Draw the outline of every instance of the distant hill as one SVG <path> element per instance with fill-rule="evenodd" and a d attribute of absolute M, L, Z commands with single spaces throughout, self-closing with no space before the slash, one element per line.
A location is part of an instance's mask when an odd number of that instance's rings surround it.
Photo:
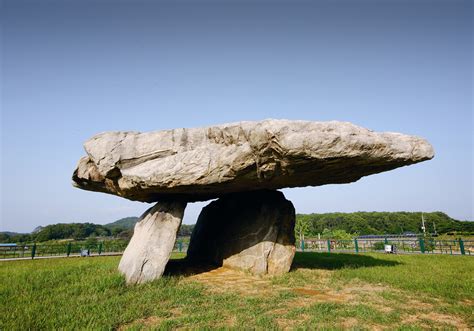
<path fill-rule="evenodd" d="M 421 233 L 421 212 L 356 212 L 352 213 L 336 213 L 314 214 L 297 214 L 297 220 L 301 220 L 309 222 L 309 234 L 316 235 L 323 232 L 324 229 L 333 230 L 344 230 L 349 233 L 358 233 L 359 235 L 380 234 L 400 234 L 408 232 L 417 233 Z M 423 213 L 427 232 L 442 234 L 454 232 L 468 234 L 474 234 L 474 222 L 456 220 L 441 212 Z"/>
<path fill-rule="evenodd" d="M 13 236 L 19 235 L 23 235 L 24 233 L 13 232 L 7 231 L 2 231 L 1 233 L 0 231 L 0 235 Z"/>
<path fill-rule="evenodd" d="M 104 237 L 112 235 L 112 231 L 104 226 L 91 223 L 58 223 L 56 224 L 48 225 L 39 229 L 39 227 L 35 229 L 35 231 L 29 234 L 21 234 L 4 232 L 0 233 L 0 242 L 8 243 L 9 242 L 35 242 L 33 241 L 41 242 L 60 239 L 82 239 L 90 237 Z"/>
<path fill-rule="evenodd" d="M 137 217 L 125 217 L 114 222 L 106 224 L 103 226 L 111 230 L 118 229 L 133 229 L 139 218 Z"/>
<path fill-rule="evenodd" d="M 129 240 L 133 234 L 134 226 L 140 217 L 127 217 L 104 225 L 100 225 L 91 223 L 60 223 L 37 227 L 30 233 L 0 232 L 0 243 L 27 242 L 42 242 L 50 240 L 65 239 L 82 239 L 90 237 L 107 237 L 111 236 L 125 240 Z M 190 236 L 195 225 L 182 224 L 178 232 L 178 236 Z"/>
<path fill-rule="evenodd" d="M 43 226 L 39 226 L 35 228 L 32 232 L 33 233 L 37 233 L 41 231 L 41 230 L 45 228 Z"/>

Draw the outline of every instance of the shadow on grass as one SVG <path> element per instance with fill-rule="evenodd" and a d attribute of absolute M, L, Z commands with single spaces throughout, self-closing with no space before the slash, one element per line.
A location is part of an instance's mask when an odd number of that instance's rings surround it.
<path fill-rule="evenodd" d="M 304 252 L 296 252 L 292 265 L 291 270 L 295 270 L 299 268 L 320 269 L 332 270 L 346 268 L 356 268 L 378 266 L 393 266 L 401 264 L 399 262 L 375 258 L 370 256 L 362 255 L 339 253 Z M 193 263 L 185 258 L 179 258 L 177 259 L 170 259 L 167 264 L 164 273 L 165 276 L 189 276 L 206 272 L 219 268 L 221 266 L 215 265 Z"/>
<path fill-rule="evenodd" d="M 351 254 L 339 253 L 304 252 L 297 252 L 293 261 L 292 270 L 300 268 L 321 269 L 332 270 L 346 268 L 356 268 L 378 266 L 392 266 L 399 265 L 399 262 L 375 258 L 371 256 Z"/>
<path fill-rule="evenodd" d="M 188 259 L 184 258 L 180 258 L 176 259 L 170 259 L 167 264 L 165 268 L 164 275 L 167 276 L 189 276 L 206 272 L 213 270 L 218 268 L 220 266 L 205 264 L 201 264 L 191 263 Z"/>

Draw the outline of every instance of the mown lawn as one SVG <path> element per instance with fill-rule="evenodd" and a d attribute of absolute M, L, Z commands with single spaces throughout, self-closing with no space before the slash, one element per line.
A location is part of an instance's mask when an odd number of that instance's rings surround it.
<path fill-rule="evenodd" d="M 276 277 L 258 277 L 232 271 L 215 270 L 208 273 L 194 276 L 167 275 L 161 279 L 145 285 L 127 286 L 116 270 L 120 257 L 75 258 L 6 262 L 0 262 L 0 330 L 51 329 L 111 329 L 238 328 L 331 328 L 380 329 L 474 328 L 474 258 L 458 256 L 432 256 L 412 255 L 297 253 L 292 272 Z"/>

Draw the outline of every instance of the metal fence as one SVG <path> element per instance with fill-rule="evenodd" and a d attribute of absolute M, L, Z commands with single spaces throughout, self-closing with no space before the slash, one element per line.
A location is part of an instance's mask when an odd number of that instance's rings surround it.
<path fill-rule="evenodd" d="M 464 240 L 460 239 L 452 240 L 440 240 L 417 238 L 389 238 L 375 239 L 357 238 L 352 240 L 322 239 L 308 239 L 297 242 L 297 247 L 299 251 L 333 252 L 352 252 L 356 253 L 373 252 L 384 252 L 385 245 L 391 245 L 395 247 L 395 253 L 441 254 L 462 255 L 470 255 L 474 256 L 474 240 Z M 58 244 L 42 244 L 38 243 L 26 244 L 20 244 L 13 246 L 0 247 L 0 259 L 29 258 L 33 259 L 39 257 L 59 257 L 80 256 L 85 249 L 89 255 L 101 255 L 122 254 L 128 244 L 126 241 L 114 241 L 110 240 L 91 245 L 86 242 L 70 242 Z M 172 251 L 186 253 L 189 242 L 178 239 Z"/>
<path fill-rule="evenodd" d="M 58 244 L 43 244 L 39 243 L 23 244 L 18 244 L 15 246 L 0 246 L 0 259 L 31 258 L 31 259 L 45 257 L 58 257 L 62 256 L 66 257 L 73 256 L 79 256 L 86 251 L 88 255 L 103 255 L 122 254 L 128 244 L 126 241 L 111 241 L 98 242 L 97 244 L 87 244 L 87 242 L 70 242 Z M 178 240 L 175 245 L 174 251 L 179 252 L 186 252 L 188 244 Z"/>
<path fill-rule="evenodd" d="M 474 240 L 465 240 L 461 239 L 451 240 L 439 240 L 419 238 L 379 238 L 375 239 L 358 238 L 350 240 L 324 239 L 307 239 L 302 241 L 298 241 L 297 246 L 299 251 L 341 252 L 353 252 L 357 253 L 370 252 L 385 252 L 385 245 L 390 245 L 394 247 L 394 253 L 401 253 L 438 254 L 463 255 L 474 255 Z"/>

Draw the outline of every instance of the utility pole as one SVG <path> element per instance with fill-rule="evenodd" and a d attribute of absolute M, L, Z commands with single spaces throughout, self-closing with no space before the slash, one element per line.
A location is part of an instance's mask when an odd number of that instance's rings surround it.
<path fill-rule="evenodd" d="M 422 214 L 422 227 L 421 227 L 423 231 L 423 236 L 426 236 L 426 229 L 424 220 L 423 211 Z"/>

